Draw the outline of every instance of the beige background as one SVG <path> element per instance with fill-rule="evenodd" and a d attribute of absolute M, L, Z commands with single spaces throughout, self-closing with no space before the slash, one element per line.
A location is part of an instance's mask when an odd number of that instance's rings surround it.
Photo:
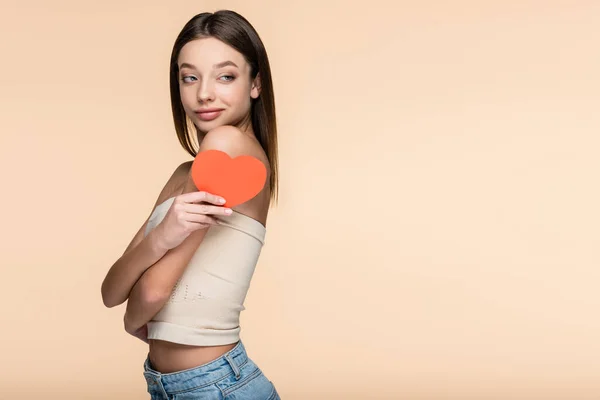
<path fill-rule="evenodd" d="M 123 307 L 104 309 L 99 292 L 102 279 L 149 213 L 161 187 L 177 164 L 190 159 L 176 142 L 168 98 L 168 61 L 173 41 L 184 23 L 198 12 L 230 7 L 246 16 L 262 35 L 272 62 L 280 131 L 281 201 L 270 213 L 267 240 L 242 315 L 242 337 L 250 354 L 275 383 L 283 399 L 600 399 L 599 201 L 600 3 L 592 1 L 283 2 L 273 1 L 153 1 L 97 2 L 3 1 L 0 15 L 1 171 L 2 177 L 0 399 L 148 399 L 141 368 L 148 347 L 122 330 Z"/>

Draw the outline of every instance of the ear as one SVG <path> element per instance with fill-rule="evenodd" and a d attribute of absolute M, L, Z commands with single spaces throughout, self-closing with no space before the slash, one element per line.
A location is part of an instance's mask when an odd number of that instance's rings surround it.
<path fill-rule="evenodd" d="M 252 85 L 251 92 L 251 97 L 254 99 L 258 98 L 260 94 L 261 90 L 261 84 L 260 73 L 259 73 L 254 80 Z"/>

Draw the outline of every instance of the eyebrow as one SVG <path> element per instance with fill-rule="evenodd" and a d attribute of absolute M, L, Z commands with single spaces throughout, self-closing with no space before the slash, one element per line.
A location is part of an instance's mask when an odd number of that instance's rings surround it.
<path fill-rule="evenodd" d="M 232 61 L 228 61 L 230 60 L 219 63 L 213 65 L 213 69 L 222 68 L 226 66 L 233 66 L 237 68 L 240 68 Z M 195 69 L 195 66 L 189 63 L 182 63 L 179 68 L 188 68 Z"/>

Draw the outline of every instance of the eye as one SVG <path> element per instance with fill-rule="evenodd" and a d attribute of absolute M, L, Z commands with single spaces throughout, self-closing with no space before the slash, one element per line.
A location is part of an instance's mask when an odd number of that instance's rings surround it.
<path fill-rule="evenodd" d="M 236 78 L 234 76 L 230 75 L 225 75 L 223 76 L 222 76 L 218 79 L 224 80 L 228 82 L 232 81 Z M 228 79 L 223 79 L 226 78 Z"/>
<path fill-rule="evenodd" d="M 195 77 L 191 76 L 185 76 L 181 78 L 181 81 L 185 83 L 189 83 L 191 82 L 185 80 L 188 78 L 191 78 L 196 79 Z"/>

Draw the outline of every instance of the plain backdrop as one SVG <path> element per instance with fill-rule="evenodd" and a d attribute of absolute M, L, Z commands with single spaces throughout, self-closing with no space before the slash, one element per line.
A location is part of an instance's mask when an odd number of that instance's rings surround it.
<path fill-rule="evenodd" d="M 109 310 L 102 305 L 99 285 L 149 213 L 161 188 L 177 164 L 191 159 L 178 144 L 173 127 L 168 88 L 168 62 L 173 43 L 182 26 L 197 13 L 229 7 L 247 17 L 260 33 L 270 56 L 276 97 L 280 156 L 280 200 L 269 213 L 267 239 L 241 316 L 242 336 L 249 354 L 276 385 L 283 399 L 463 399 L 600 399 L 599 203 L 600 3 L 593 1 L 240 1 L 3 1 L 0 16 L 0 158 L 1 182 L 0 399 L 147 399 L 142 367 L 148 347 L 122 330 L 123 305 Z"/>

